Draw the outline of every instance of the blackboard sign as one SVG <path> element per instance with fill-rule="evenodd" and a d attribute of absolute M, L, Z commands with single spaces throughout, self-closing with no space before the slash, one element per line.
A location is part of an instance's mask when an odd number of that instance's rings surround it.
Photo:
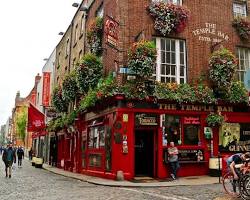
<path fill-rule="evenodd" d="M 200 162 L 204 161 L 204 151 L 200 149 L 182 149 L 177 151 L 180 153 L 178 155 L 179 161 L 184 163 L 187 162 L 187 163 L 190 162 Z M 166 148 L 164 151 L 164 160 L 167 164 L 168 160 L 168 152 Z"/>
<path fill-rule="evenodd" d="M 178 153 L 179 161 L 195 161 L 199 162 L 200 161 L 204 161 L 204 154 L 203 150 L 199 149 L 193 150 L 195 149 L 181 149 L 183 150 L 179 150 L 179 155 Z"/>

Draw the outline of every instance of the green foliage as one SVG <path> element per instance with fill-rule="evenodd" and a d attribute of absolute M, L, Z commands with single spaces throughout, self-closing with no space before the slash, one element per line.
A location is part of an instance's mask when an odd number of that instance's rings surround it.
<path fill-rule="evenodd" d="M 90 88 L 95 88 L 99 80 L 102 76 L 102 72 L 103 68 L 100 58 L 99 58 L 93 54 L 89 53 L 90 54 L 86 54 L 81 60 L 78 66 L 76 66 L 76 77 L 77 85 L 79 89 L 82 94 L 87 94 Z"/>
<path fill-rule="evenodd" d="M 77 95 L 78 91 L 78 89 L 76 79 L 76 75 L 75 71 L 72 71 L 70 74 L 66 75 L 64 81 L 63 79 L 62 88 L 62 94 L 63 100 L 64 98 L 66 102 L 70 102 L 74 101 Z"/>
<path fill-rule="evenodd" d="M 248 101 L 248 92 L 243 83 L 241 82 L 232 82 L 230 89 L 230 90 L 227 95 L 227 99 L 225 100 L 227 100 L 231 103 L 248 103 L 249 99 Z"/>
<path fill-rule="evenodd" d="M 241 39 L 243 39 L 248 40 L 250 36 L 250 21 L 246 18 L 238 17 L 233 20 L 232 25 L 236 30 Z"/>
<path fill-rule="evenodd" d="M 24 110 L 20 113 L 18 113 L 16 120 L 16 124 L 17 132 L 18 136 L 22 139 L 23 143 L 25 140 L 26 133 L 27 119 L 28 115 L 27 117 L 27 112 L 28 111 Z"/>
<path fill-rule="evenodd" d="M 208 104 L 216 103 L 217 101 L 215 97 L 212 89 L 207 86 L 206 86 L 201 83 L 199 84 L 195 87 L 194 86 L 195 95 L 197 99 L 196 101 L 201 103 Z"/>
<path fill-rule="evenodd" d="M 211 113 L 207 116 L 206 121 L 208 125 L 208 126 L 213 127 L 217 127 L 221 125 L 224 121 L 224 116 L 219 113 L 220 114 L 213 113 Z"/>
<path fill-rule="evenodd" d="M 128 68 L 134 73 L 138 76 L 141 77 L 147 78 L 151 77 L 155 66 L 156 57 L 157 51 L 156 53 L 156 48 L 154 43 L 149 41 L 140 41 L 142 42 L 134 43 L 133 45 L 129 52 L 128 57 Z"/>
<path fill-rule="evenodd" d="M 225 48 L 221 48 L 213 53 L 211 56 L 209 63 L 210 70 L 209 73 L 210 78 L 215 87 L 220 90 L 224 90 L 229 88 L 234 75 L 237 68 L 237 62 L 236 58 L 230 51 Z"/>
<path fill-rule="evenodd" d="M 102 48 L 102 44 L 103 26 L 103 18 L 99 17 L 96 17 L 94 21 L 92 22 L 88 31 L 87 32 L 87 42 L 90 48 L 91 52 L 97 55 L 100 55 L 101 53 Z"/>
<path fill-rule="evenodd" d="M 67 109 L 68 104 L 67 103 L 63 97 L 62 92 L 62 91 L 61 87 L 58 87 L 54 88 L 52 95 L 52 104 L 55 108 L 57 112 L 62 113 L 60 112 L 65 112 Z"/>

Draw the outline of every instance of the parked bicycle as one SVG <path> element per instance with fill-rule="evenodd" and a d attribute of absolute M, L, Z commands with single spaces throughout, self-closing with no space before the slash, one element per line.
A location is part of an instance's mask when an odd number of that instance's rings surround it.
<path fill-rule="evenodd" d="M 237 180 L 235 180 L 233 175 L 231 171 L 226 171 L 223 176 L 222 178 L 222 182 L 224 189 L 228 195 L 235 197 L 241 197 L 241 199 L 246 200 L 250 200 L 250 165 L 249 160 L 243 164 L 237 165 L 236 168 L 238 171 L 239 179 Z"/>

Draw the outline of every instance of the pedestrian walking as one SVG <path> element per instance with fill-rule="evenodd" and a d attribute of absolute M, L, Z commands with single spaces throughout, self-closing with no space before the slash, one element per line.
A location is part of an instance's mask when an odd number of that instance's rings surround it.
<path fill-rule="evenodd" d="M 174 142 L 170 142 L 170 147 L 168 149 L 168 160 L 170 164 L 170 167 L 172 171 L 171 176 L 173 179 L 173 180 L 177 179 L 177 174 L 178 170 L 180 167 L 178 159 L 178 150 L 176 146 L 175 148 Z"/>
<path fill-rule="evenodd" d="M 18 163 L 18 167 L 22 167 L 22 159 L 24 159 L 24 153 L 23 148 L 19 146 L 17 150 Z"/>
<path fill-rule="evenodd" d="M 5 168 L 6 176 L 7 177 L 11 178 L 12 164 L 16 162 L 16 157 L 14 149 L 12 147 L 12 143 L 9 143 L 3 153 L 2 159 L 5 164 Z"/>
<path fill-rule="evenodd" d="M 32 160 L 33 152 L 32 148 L 30 148 L 29 153 L 29 160 Z"/>

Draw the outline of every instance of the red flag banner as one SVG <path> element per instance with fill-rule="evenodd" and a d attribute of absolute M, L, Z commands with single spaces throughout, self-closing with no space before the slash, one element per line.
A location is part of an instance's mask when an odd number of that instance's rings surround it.
<path fill-rule="evenodd" d="M 45 121 L 44 123 L 45 118 L 43 113 L 42 113 L 30 103 L 30 105 L 28 109 L 28 125 L 27 130 L 31 132 L 37 132 L 45 128 Z"/>
<path fill-rule="evenodd" d="M 50 98 L 50 72 L 44 72 L 43 75 L 43 89 L 42 100 L 42 104 L 45 106 L 49 106 Z"/>

